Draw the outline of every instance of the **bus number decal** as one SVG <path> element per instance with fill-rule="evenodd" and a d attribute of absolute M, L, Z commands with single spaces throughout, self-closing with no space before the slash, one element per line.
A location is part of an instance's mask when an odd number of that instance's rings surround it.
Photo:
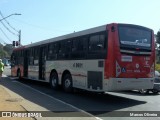
<path fill-rule="evenodd" d="M 74 63 L 73 66 L 75 68 L 82 68 L 83 66 L 83 64 L 81 63 Z"/>

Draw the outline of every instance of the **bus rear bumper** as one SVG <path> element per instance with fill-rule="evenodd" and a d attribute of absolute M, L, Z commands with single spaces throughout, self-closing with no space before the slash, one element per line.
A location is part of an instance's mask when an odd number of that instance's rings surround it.
<path fill-rule="evenodd" d="M 130 90 L 135 90 L 148 89 L 152 89 L 154 84 L 154 78 L 136 78 L 138 79 L 134 78 L 112 78 L 108 80 L 105 80 L 104 88 L 105 90 L 103 91 L 115 91 Z"/>

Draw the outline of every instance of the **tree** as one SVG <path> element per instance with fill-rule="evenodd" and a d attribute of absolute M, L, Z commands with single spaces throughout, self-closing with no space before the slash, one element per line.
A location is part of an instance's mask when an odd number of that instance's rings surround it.
<path fill-rule="evenodd" d="M 2 50 L 0 52 L 0 58 L 9 57 L 8 53 L 6 51 Z"/>
<path fill-rule="evenodd" d="M 10 55 L 11 55 L 13 48 L 12 44 L 6 44 L 3 48 L 4 52 L 5 51 Z"/>
<path fill-rule="evenodd" d="M 3 48 L 3 46 L 0 42 L 0 50 L 4 49 Z"/>
<path fill-rule="evenodd" d="M 157 33 L 156 38 L 156 45 L 157 51 L 156 58 L 160 58 L 160 29 Z M 157 63 L 160 63 L 160 59 L 158 59 Z"/>
<path fill-rule="evenodd" d="M 0 43 L 0 56 L 1 60 L 3 58 L 10 58 L 13 48 L 11 44 L 6 44 L 4 47 L 3 44 Z"/>
<path fill-rule="evenodd" d="M 159 45 L 160 43 L 160 31 L 158 31 L 156 37 L 157 37 L 156 40 Z"/>

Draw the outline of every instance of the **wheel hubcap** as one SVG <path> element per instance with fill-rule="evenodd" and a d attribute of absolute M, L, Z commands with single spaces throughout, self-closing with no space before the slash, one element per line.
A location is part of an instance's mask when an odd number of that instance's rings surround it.
<path fill-rule="evenodd" d="M 65 86 L 66 88 L 70 87 L 71 83 L 69 79 L 66 79 L 65 82 Z"/>
<path fill-rule="evenodd" d="M 56 86 L 57 81 L 54 77 L 52 80 L 52 86 Z"/>
<path fill-rule="evenodd" d="M 144 93 L 146 93 L 148 91 L 143 89 L 139 92 Z"/>

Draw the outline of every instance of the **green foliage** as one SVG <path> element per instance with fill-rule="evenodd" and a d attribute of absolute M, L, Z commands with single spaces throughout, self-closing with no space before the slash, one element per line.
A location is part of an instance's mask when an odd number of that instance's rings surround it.
<path fill-rule="evenodd" d="M 5 51 L 4 50 L 0 50 L 0 58 L 9 57 L 8 53 Z"/>
<path fill-rule="evenodd" d="M 157 43 L 160 44 L 160 31 L 158 31 L 156 36 L 157 38 Z"/>
<path fill-rule="evenodd" d="M 10 58 L 12 51 L 13 50 L 12 45 L 6 44 L 8 45 L 2 46 L 4 45 L 0 44 L 0 58 Z"/>
<path fill-rule="evenodd" d="M 13 48 L 11 44 L 6 44 L 3 48 L 4 51 L 7 51 L 8 54 L 11 55 Z"/>
<path fill-rule="evenodd" d="M 160 64 L 156 64 L 155 69 L 156 70 L 160 72 Z"/>

